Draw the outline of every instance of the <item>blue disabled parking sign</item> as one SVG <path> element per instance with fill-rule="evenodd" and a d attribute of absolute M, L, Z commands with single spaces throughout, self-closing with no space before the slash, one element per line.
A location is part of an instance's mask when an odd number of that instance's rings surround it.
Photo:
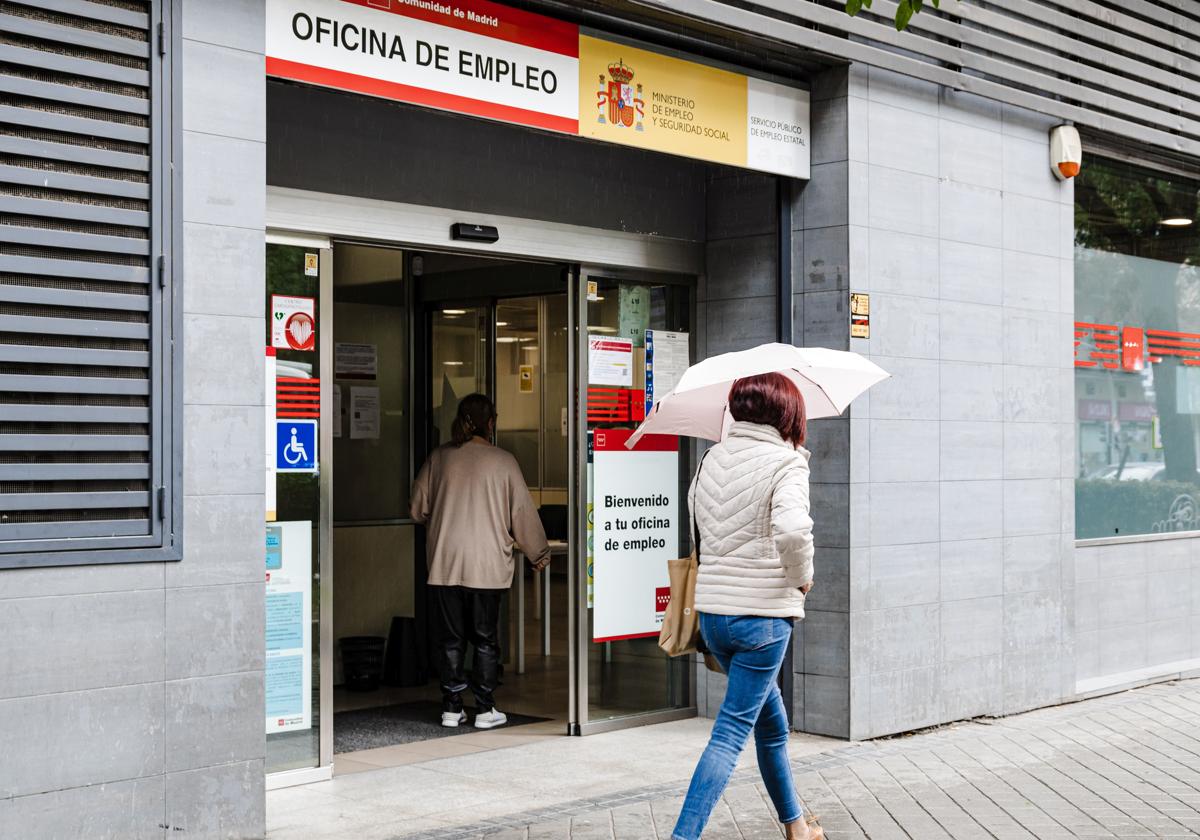
<path fill-rule="evenodd" d="M 314 473 L 318 471 L 317 450 L 317 420 L 277 419 L 276 424 L 276 472 L 299 472 Z"/>

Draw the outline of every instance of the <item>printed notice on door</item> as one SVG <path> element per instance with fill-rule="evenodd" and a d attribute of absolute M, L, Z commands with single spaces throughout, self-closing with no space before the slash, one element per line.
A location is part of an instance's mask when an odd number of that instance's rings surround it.
<path fill-rule="evenodd" d="M 339 378 L 349 379 L 353 378 L 364 379 L 374 379 L 377 375 L 377 345 L 371 344 L 336 342 L 335 347 L 334 359 L 335 375 Z"/>
<path fill-rule="evenodd" d="M 589 384 L 623 387 L 631 387 L 633 382 L 633 343 L 631 339 L 617 337 L 593 335 L 589 337 L 588 376 Z"/>
<path fill-rule="evenodd" d="M 378 439 L 380 435 L 381 412 L 380 407 L 380 389 L 373 387 L 351 387 L 350 392 L 350 439 Z"/>
<path fill-rule="evenodd" d="M 680 378 L 689 366 L 690 341 L 688 333 L 653 330 L 646 330 L 645 335 L 646 358 L 645 401 L 647 413 L 655 403 L 674 390 Z"/>
<path fill-rule="evenodd" d="M 311 728 L 312 667 L 311 620 L 312 544 L 312 521 L 273 522 L 266 526 L 265 562 L 266 585 L 265 602 L 265 732 L 269 734 Z"/>

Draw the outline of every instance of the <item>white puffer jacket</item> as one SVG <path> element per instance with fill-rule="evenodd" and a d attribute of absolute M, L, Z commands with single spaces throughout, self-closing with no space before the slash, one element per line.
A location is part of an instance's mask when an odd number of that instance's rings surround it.
<path fill-rule="evenodd" d="M 805 597 L 798 588 L 813 580 L 813 554 L 812 521 L 809 511 L 809 451 L 791 447 L 774 427 L 735 421 L 726 439 L 707 452 L 689 494 L 689 504 L 700 534 L 700 561 L 695 600 L 697 611 L 713 614 L 803 618 Z"/>

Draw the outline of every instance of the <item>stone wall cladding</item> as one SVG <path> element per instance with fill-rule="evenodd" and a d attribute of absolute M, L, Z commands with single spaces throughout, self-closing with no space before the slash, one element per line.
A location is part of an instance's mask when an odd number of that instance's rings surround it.
<path fill-rule="evenodd" d="M 264 804 L 262 518 L 264 191 L 265 130 L 262 3 L 239 0 L 187 0 L 182 5 L 184 252 L 184 558 L 180 563 L 26 569 L 0 571 L 0 661 L 6 665 L 0 696 L 0 835 L 28 838 L 73 837 L 149 838 L 177 832 L 190 838 L 264 836 Z"/>
<path fill-rule="evenodd" d="M 850 409 L 852 467 L 850 483 L 850 737 L 867 738 L 983 714 L 1011 713 L 1057 702 L 1074 693 L 1075 651 L 1073 302 L 1073 186 L 1056 180 L 1049 170 L 1047 144 L 1053 120 L 878 70 L 853 70 L 846 82 L 850 288 L 871 294 L 871 338 L 850 340 L 850 349 L 865 353 L 894 375 Z"/>

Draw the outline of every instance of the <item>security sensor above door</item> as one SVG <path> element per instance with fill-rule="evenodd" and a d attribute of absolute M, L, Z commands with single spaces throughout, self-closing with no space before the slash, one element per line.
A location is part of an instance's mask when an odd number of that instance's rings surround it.
<path fill-rule="evenodd" d="M 497 227 L 464 223 L 456 223 L 451 226 L 451 238 L 457 240 L 490 243 L 498 241 L 499 236 Z"/>

